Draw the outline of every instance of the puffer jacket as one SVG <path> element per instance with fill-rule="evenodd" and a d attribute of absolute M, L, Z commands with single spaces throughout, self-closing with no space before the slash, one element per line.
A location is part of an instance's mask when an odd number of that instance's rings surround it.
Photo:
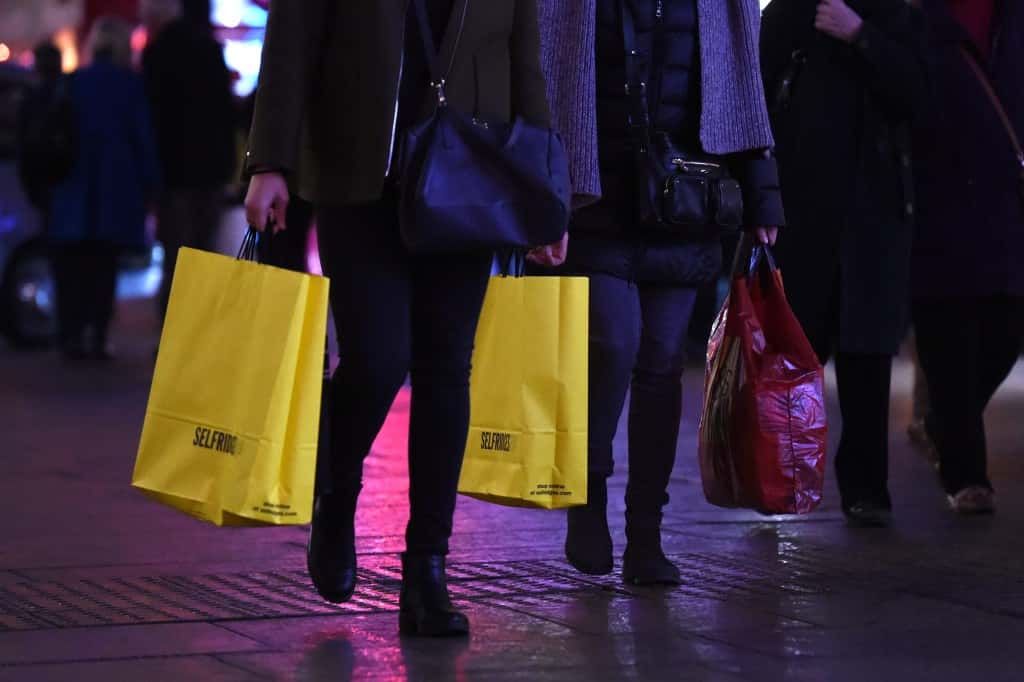
<path fill-rule="evenodd" d="M 627 124 L 630 105 L 625 92 L 626 73 L 620 0 L 597 0 L 596 59 L 598 147 L 603 197 L 600 202 L 577 211 L 574 222 L 575 255 L 570 248 L 571 266 L 583 270 L 596 271 L 631 280 L 696 285 L 713 280 L 721 272 L 721 248 L 719 242 L 687 243 L 656 238 L 633 230 L 633 160 Z M 700 139 L 702 92 L 697 0 L 625 0 L 634 15 L 637 50 L 640 54 L 653 129 L 670 133 L 677 145 L 689 153 L 702 154 Z M 745 221 L 750 227 L 780 225 L 785 221 L 778 189 L 758 177 L 765 163 L 764 150 L 752 150 L 723 159 L 744 188 Z"/>

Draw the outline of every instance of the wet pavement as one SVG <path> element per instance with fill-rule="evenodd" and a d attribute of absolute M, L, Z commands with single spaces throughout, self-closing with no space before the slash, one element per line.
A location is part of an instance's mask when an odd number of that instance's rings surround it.
<path fill-rule="evenodd" d="M 467 641 L 417 641 L 397 636 L 398 557 L 406 515 L 404 447 L 409 395 L 401 394 L 368 464 L 368 485 L 360 501 L 358 546 L 364 575 L 354 601 L 336 608 L 317 599 L 303 571 L 305 529 L 217 529 L 151 503 L 128 486 L 157 343 L 151 303 L 138 299 L 122 302 L 116 335 L 120 357 L 110 368 L 70 368 L 51 353 L 20 354 L 0 346 L 0 510 L 5 536 L 0 548 L 0 681 L 239 680 L 810 680 L 1021 680 L 1024 654 L 1024 368 L 1020 368 L 989 411 L 990 441 L 1001 512 L 992 519 L 960 519 L 947 511 L 933 472 L 902 435 L 909 413 L 909 367 L 900 364 L 893 410 L 893 488 L 897 505 L 895 526 L 888 530 L 849 530 L 842 521 L 831 480 L 824 508 L 806 518 L 766 519 L 755 514 L 715 509 L 703 502 L 696 465 L 694 420 L 701 378 L 696 370 L 686 377 L 686 415 L 665 529 L 667 551 L 683 570 L 686 585 L 672 591 L 628 588 L 615 577 L 593 578 L 573 573 L 562 558 L 563 514 L 501 508 L 461 498 L 451 559 L 453 595 L 472 618 L 473 634 Z M 624 465 L 613 480 L 613 527 L 618 552 L 622 549 Z"/>

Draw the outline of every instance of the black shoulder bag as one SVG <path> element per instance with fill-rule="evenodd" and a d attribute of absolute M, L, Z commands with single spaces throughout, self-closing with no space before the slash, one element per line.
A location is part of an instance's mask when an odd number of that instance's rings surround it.
<path fill-rule="evenodd" d="M 621 0 L 622 23 L 625 52 L 626 92 L 629 103 L 628 130 L 635 162 L 635 210 L 637 223 L 642 229 L 690 241 L 710 240 L 737 230 L 742 223 L 743 211 L 742 191 L 738 182 L 731 176 L 719 157 L 690 155 L 678 147 L 667 132 L 652 130 L 647 84 L 643 80 L 639 54 L 636 48 L 635 22 L 629 0 Z"/>
<path fill-rule="evenodd" d="M 403 133 L 399 162 L 400 222 L 404 244 L 413 252 L 458 252 L 463 251 L 525 249 L 559 242 L 566 232 L 570 214 L 570 187 L 567 156 L 557 132 L 535 126 L 518 117 L 511 123 L 483 121 L 452 109 L 445 94 L 447 74 L 441 72 L 424 0 L 413 0 L 437 99 L 433 114 L 424 122 Z M 464 3 L 455 50 L 462 35 L 468 0 Z"/>

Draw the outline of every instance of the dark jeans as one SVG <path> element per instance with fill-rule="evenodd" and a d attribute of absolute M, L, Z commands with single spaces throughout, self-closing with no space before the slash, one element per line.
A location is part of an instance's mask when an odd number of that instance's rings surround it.
<path fill-rule="evenodd" d="M 954 494 L 967 487 L 977 485 L 991 488 L 987 470 L 987 450 L 984 423 L 984 410 L 1019 358 L 1024 340 L 1024 299 L 1013 297 L 917 301 L 913 311 L 918 354 L 930 394 L 930 413 L 927 418 L 928 429 L 939 453 L 942 479 L 947 493 Z"/>
<path fill-rule="evenodd" d="M 157 211 L 157 237 L 164 249 L 163 277 L 157 301 L 160 318 L 165 318 L 179 249 L 183 247 L 210 250 L 221 220 L 224 198 L 221 190 L 202 190 L 168 189 L 160 198 Z"/>
<path fill-rule="evenodd" d="M 59 344 L 66 350 L 72 351 L 85 349 L 87 331 L 92 330 L 91 350 L 101 352 L 105 349 L 115 304 L 118 263 L 118 250 L 114 245 L 103 242 L 77 242 L 52 246 L 52 259 L 55 278 Z"/>
<path fill-rule="evenodd" d="M 682 376 L 688 325 L 696 297 L 696 289 L 672 284 L 634 282 L 610 275 L 579 268 L 577 274 L 590 276 L 590 323 L 589 472 L 594 481 L 604 481 L 614 470 L 613 443 L 628 391 L 631 395 L 629 418 L 629 479 L 626 496 L 628 522 L 633 529 L 660 527 L 661 510 L 668 501 L 667 489 L 675 461 L 682 408 Z"/>
<path fill-rule="evenodd" d="M 320 255 L 325 275 L 331 279 L 330 295 L 340 350 L 340 365 L 333 377 L 331 400 L 331 444 L 327 486 L 340 497 L 355 497 L 361 487 L 363 463 L 407 374 L 411 378 L 412 394 L 409 434 L 410 516 L 406 537 L 408 552 L 446 555 L 469 424 L 469 379 L 474 336 L 490 273 L 492 254 L 470 254 L 415 256 L 408 254 L 400 239 L 395 198 L 390 197 L 371 204 L 317 209 Z"/>

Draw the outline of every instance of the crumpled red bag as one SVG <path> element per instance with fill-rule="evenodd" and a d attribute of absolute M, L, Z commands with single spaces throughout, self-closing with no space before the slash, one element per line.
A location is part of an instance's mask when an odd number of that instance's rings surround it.
<path fill-rule="evenodd" d="M 767 246 L 757 245 L 752 252 L 749 268 L 738 268 L 732 279 L 730 294 L 713 327 L 709 343 L 704 402 L 699 429 L 699 458 L 705 498 L 716 506 L 750 509 L 766 514 L 804 514 L 820 505 L 824 488 L 827 433 L 823 368 L 787 301 L 781 275 Z"/>

